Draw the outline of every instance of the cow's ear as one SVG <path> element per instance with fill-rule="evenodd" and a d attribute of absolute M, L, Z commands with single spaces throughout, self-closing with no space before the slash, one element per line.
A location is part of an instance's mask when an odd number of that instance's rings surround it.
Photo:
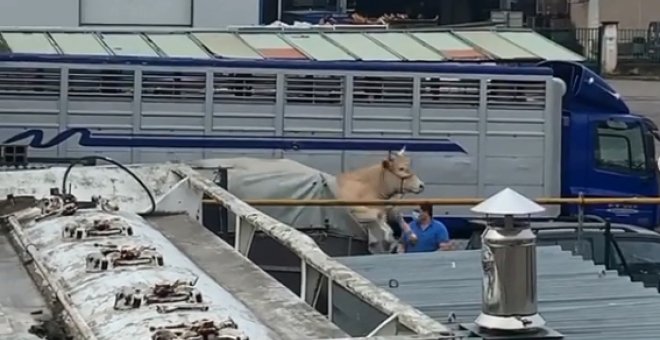
<path fill-rule="evenodd" d="M 391 161 L 388 159 L 386 159 L 382 161 L 382 167 L 386 169 L 389 169 L 391 165 Z"/>

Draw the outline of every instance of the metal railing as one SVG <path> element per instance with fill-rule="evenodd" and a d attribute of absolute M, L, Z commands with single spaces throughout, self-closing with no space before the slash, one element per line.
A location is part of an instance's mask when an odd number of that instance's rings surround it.
<path fill-rule="evenodd" d="M 320 291 L 325 287 L 328 305 L 327 316 L 333 323 L 334 290 L 341 289 L 383 314 L 382 320 L 369 332 L 369 336 L 411 334 L 449 336 L 453 334 L 450 329 L 413 307 L 400 301 L 397 297 L 385 290 L 378 287 L 371 282 L 329 256 L 321 249 L 311 237 L 261 212 L 217 185 L 189 167 L 181 166 L 172 170 L 177 176 L 188 180 L 191 185 L 204 191 L 204 194 L 224 207 L 236 217 L 234 248 L 247 258 L 256 232 L 259 231 L 272 238 L 287 248 L 300 259 L 301 269 L 300 298 L 314 308 L 319 301 Z"/>
<path fill-rule="evenodd" d="M 373 200 L 352 200 L 330 199 L 307 199 L 303 200 L 291 199 L 247 199 L 243 201 L 252 206 L 361 206 L 417 206 L 422 204 L 426 204 L 448 206 L 460 206 L 475 205 L 480 203 L 485 199 L 481 198 L 415 198 L 411 199 Z M 660 204 L 660 197 L 600 197 L 596 198 L 590 197 L 576 197 L 566 198 L 556 197 L 554 198 L 539 198 L 534 200 L 537 204 L 544 205 L 573 204 L 577 205 L 618 204 Z M 206 203 L 222 203 L 215 200 L 205 200 Z"/>

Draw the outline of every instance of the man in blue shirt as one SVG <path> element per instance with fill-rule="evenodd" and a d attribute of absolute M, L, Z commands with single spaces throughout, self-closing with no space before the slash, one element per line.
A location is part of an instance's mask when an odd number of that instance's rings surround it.
<path fill-rule="evenodd" d="M 399 251 L 408 253 L 415 252 L 431 252 L 441 250 L 449 250 L 452 248 L 447 228 L 444 224 L 433 219 L 432 204 L 423 204 L 418 211 L 413 211 L 413 220 L 402 236 Z M 411 237 L 412 232 L 417 237 Z"/>

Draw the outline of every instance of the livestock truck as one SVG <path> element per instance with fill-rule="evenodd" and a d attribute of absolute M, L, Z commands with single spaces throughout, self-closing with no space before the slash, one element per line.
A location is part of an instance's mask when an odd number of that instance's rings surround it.
<path fill-rule="evenodd" d="M 526 66 L 449 63 L 206 59 L 15 53 L 0 53 L 0 140 L 6 145 L 25 145 L 33 156 L 72 157 L 99 153 L 129 164 L 242 156 L 293 159 L 331 174 L 381 160 L 390 151 L 405 146 L 412 159 L 414 171 L 426 182 L 425 197 L 486 197 L 508 186 L 530 197 L 658 196 L 659 184 L 654 145 L 655 126 L 648 118 L 632 112 L 623 100 L 602 78 L 578 63 L 548 61 Z M 619 222 L 655 229 L 660 218 L 657 205 L 589 205 L 585 213 Z M 443 219 L 452 230 L 460 230 L 472 215 L 467 207 L 436 207 L 436 218 Z M 550 207 L 544 217 L 576 216 L 575 206 Z"/>

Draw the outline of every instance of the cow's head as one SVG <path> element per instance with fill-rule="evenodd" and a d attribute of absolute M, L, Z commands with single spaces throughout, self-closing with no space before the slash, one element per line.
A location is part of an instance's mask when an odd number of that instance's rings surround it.
<path fill-rule="evenodd" d="M 424 184 L 416 174 L 412 172 L 410 158 L 405 153 L 405 145 L 400 151 L 394 154 L 390 153 L 386 159 L 382 161 L 382 165 L 385 170 L 394 176 L 385 176 L 385 185 L 393 191 L 392 194 L 400 194 L 411 193 L 420 194 L 424 189 Z"/>

